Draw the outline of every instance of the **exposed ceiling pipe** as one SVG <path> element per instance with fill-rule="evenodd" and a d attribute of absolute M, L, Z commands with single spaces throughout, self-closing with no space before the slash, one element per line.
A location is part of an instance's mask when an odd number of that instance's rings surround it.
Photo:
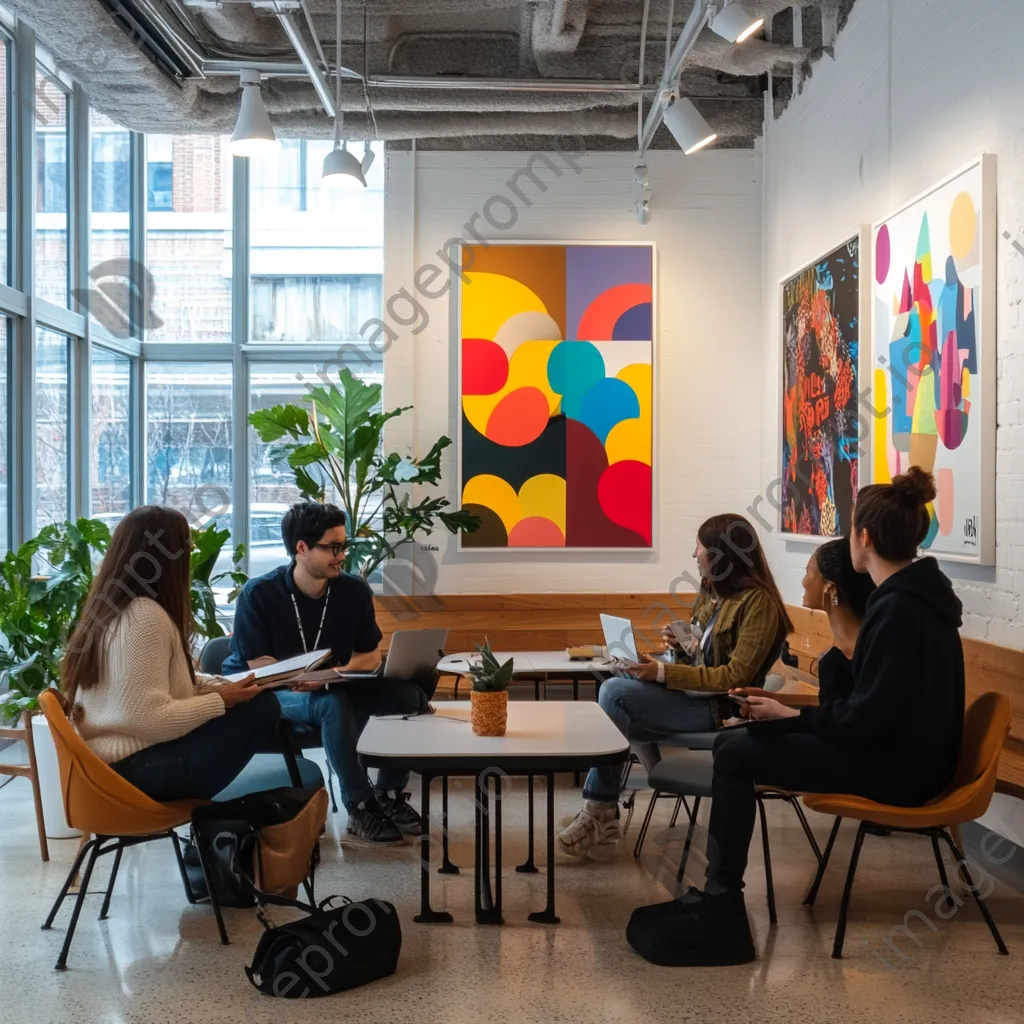
<path fill-rule="evenodd" d="M 561 79 L 534 79 L 530 80 L 487 78 L 477 78 L 453 76 L 373 75 L 366 84 L 377 87 L 410 88 L 429 88 L 463 90 L 497 90 L 502 91 L 636 94 L 653 91 L 653 87 L 644 87 L 620 81 L 604 81 Z"/>
<path fill-rule="evenodd" d="M 314 56 L 310 51 L 299 29 L 290 13 L 278 10 L 277 17 L 282 27 L 297 53 L 328 116 L 333 119 L 335 115 L 335 106 L 330 89 Z"/>
<path fill-rule="evenodd" d="M 673 48 L 652 106 L 645 121 L 640 148 L 645 150 L 650 144 L 662 120 L 666 105 L 666 98 L 672 94 L 688 54 L 695 44 L 700 33 L 709 22 L 710 10 L 709 0 L 695 0 L 692 10 Z"/>

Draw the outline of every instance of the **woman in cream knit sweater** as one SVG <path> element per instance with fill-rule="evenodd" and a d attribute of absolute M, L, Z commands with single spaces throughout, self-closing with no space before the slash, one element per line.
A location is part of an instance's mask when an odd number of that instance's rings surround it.
<path fill-rule="evenodd" d="M 233 684 L 216 677 L 197 677 L 188 652 L 192 626 L 189 592 L 190 532 L 183 514 L 168 508 L 147 505 L 129 513 L 116 529 L 62 663 L 62 687 L 72 708 L 72 721 L 92 751 L 135 786 L 156 800 L 210 798 L 230 783 L 258 750 L 271 748 L 276 735 L 280 711 L 272 692 L 260 692 L 251 679 Z"/>

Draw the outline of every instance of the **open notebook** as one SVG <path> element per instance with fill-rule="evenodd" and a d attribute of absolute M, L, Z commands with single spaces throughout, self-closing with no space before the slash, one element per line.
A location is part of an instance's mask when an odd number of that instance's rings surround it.
<path fill-rule="evenodd" d="M 332 653 L 331 649 L 323 649 L 279 661 L 258 669 L 238 672 L 225 676 L 229 681 L 236 682 L 254 673 L 257 682 L 261 687 L 270 688 L 285 685 L 289 679 L 301 673 L 317 668 L 329 659 Z"/>

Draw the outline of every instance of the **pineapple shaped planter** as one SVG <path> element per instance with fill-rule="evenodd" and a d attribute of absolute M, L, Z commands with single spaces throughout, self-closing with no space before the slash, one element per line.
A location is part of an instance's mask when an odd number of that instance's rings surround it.
<path fill-rule="evenodd" d="M 483 646 L 475 645 L 480 654 L 479 663 L 472 666 L 470 672 L 472 679 L 471 704 L 471 722 L 474 733 L 481 736 L 501 736 L 505 734 L 507 725 L 507 707 L 508 695 L 507 688 L 513 676 L 513 659 L 499 665 L 486 640 Z"/>

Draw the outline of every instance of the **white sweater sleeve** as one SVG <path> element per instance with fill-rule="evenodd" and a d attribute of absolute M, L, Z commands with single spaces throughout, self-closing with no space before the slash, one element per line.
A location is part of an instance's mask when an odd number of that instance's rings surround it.
<path fill-rule="evenodd" d="M 137 598 L 123 617 L 108 649 L 109 703 L 119 705 L 120 731 L 142 741 L 148 746 L 176 739 L 190 732 L 207 721 L 224 714 L 226 709 L 222 698 L 216 693 L 176 697 L 172 693 L 171 676 L 175 643 L 179 642 L 170 620 L 155 602 Z"/>

